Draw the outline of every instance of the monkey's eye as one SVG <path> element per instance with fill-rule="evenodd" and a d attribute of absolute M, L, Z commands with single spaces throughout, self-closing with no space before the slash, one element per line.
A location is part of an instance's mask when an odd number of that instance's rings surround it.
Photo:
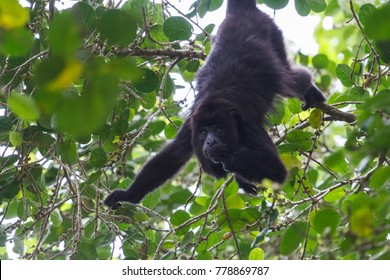
<path fill-rule="evenodd" d="M 200 130 L 200 136 L 201 138 L 205 138 L 206 137 L 208 132 L 206 130 L 202 130 L 201 132 Z"/>
<path fill-rule="evenodd" d="M 223 129 L 219 127 L 217 127 L 214 129 L 214 133 L 217 135 L 222 135 L 223 133 Z"/>

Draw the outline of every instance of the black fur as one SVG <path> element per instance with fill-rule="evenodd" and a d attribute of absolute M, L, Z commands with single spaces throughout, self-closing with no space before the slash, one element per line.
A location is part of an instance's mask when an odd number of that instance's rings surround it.
<path fill-rule="evenodd" d="M 291 66 L 286 54 L 282 34 L 271 18 L 256 8 L 256 0 L 229 0 L 226 17 L 218 30 L 211 53 L 197 75 L 197 88 L 198 92 L 189 116 L 181 128 L 176 138 L 147 163 L 128 190 L 118 190 L 109 195 L 105 202 L 109 207 L 116 208 L 121 200 L 137 203 L 148 193 L 154 190 L 175 174 L 190 158 L 194 152 L 205 172 L 217 178 L 225 177 L 228 173 L 234 173 L 237 183 L 246 192 L 256 194 L 257 190 L 254 184 L 260 182 L 265 178 L 281 183 L 285 180 L 287 172 L 279 157 L 274 145 L 263 126 L 266 114 L 272 106 L 272 102 L 277 94 L 288 97 L 298 97 L 306 103 L 302 107 L 306 109 L 326 99 L 313 84 L 311 74 L 305 69 Z"/>

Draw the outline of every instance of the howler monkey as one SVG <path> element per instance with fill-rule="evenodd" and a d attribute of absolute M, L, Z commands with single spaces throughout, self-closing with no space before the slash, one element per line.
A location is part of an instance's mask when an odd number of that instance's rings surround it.
<path fill-rule="evenodd" d="M 228 0 L 226 17 L 221 25 L 213 42 L 212 51 L 197 74 L 197 95 L 188 117 L 180 129 L 175 140 L 166 145 L 159 153 L 146 164 L 128 190 L 116 190 L 107 197 L 105 204 L 110 207 L 117 208 L 120 201 L 138 203 L 144 196 L 158 187 L 171 177 L 195 154 L 204 172 L 218 178 L 224 177 L 229 173 L 234 173 L 238 186 L 248 193 L 256 194 L 257 190 L 254 184 L 260 182 L 265 178 L 281 183 L 285 180 L 287 173 L 272 141 L 264 128 L 265 116 L 271 107 L 276 94 L 288 97 L 297 97 L 304 101 L 303 109 L 307 109 L 316 103 L 326 101 L 323 95 L 313 84 L 311 74 L 305 69 L 291 66 L 286 54 L 282 33 L 270 17 L 256 8 L 256 0 Z"/>

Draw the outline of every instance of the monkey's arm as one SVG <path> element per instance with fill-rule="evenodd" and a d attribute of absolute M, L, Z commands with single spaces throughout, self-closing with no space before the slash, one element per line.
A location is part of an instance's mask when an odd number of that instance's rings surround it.
<path fill-rule="evenodd" d="M 165 147 L 153 158 L 147 163 L 136 177 L 132 185 L 126 190 L 116 190 L 113 192 L 106 198 L 105 203 L 108 207 L 115 209 L 119 207 L 119 201 L 127 201 L 133 203 L 138 203 L 147 194 L 153 191 L 178 172 L 181 167 L 189 160 L 193 152 L 191 141 L 191 130 L 187 120 L 181 128 L 175 140 L 174 140 Z"/>

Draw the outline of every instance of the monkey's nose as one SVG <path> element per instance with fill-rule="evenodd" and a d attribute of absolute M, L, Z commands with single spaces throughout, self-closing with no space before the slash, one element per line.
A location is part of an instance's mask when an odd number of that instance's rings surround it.
<path fill-rule="evenodd" d="M 206 145 L 209 147 L 211 147 L 216 143 L 215 139 L 207 139 L 206 141 Z"/>

